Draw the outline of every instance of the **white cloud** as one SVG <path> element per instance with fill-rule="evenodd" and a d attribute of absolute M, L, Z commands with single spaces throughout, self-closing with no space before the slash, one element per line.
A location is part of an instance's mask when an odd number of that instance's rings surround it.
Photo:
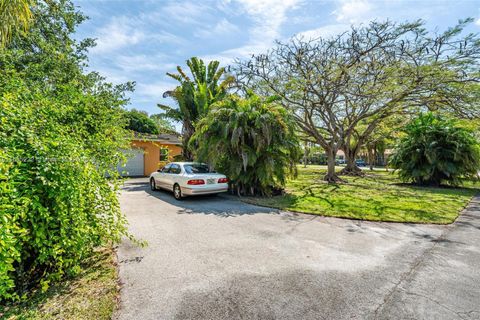
<path fill-rule="evenodd" d="M 187 24 L 201 24 L 200 18 L 204 17 L 209 9 L 209 7 L 205 5 L 199 3 L 189 2 L 171 2 L 162 8 L 160 12 L 161 16 L 154 12 L 152 16 L 158 16 L 158 18 L 163 19 L 167 18 L 170 19 L 174 19 L 180 22 Z"/>
<path fill-rule="evenodd" d="M 480 18 L 478 18 L 475 22 L 476 25 L 480 26 Z"/>
<path fill-rule="evenodd" d="M 177 66 L 173 64 L 165 62 L 167 59 L 167 57 L 163 55 L 148 55 L 142 54 L 140 55 L 122 55 L 118 56 L 115 60 L 115 65 L 122 69 L 125 72 L 148 71 L 161 71 L 173 69 Z"/>
<path fill-rule="evenodd" d="M 105 77 L 107 81 L 112 83 L 114 84 L 118 84 L 125 83 L 129 81 L 132 81 L 132 79 L 127 77 L 124 72 L 120 72 L 117 70 L 112 69 L 107 67 L 96 67 L 95 69 L 101 76 Z"/>
<path fill-rule="evenodd" d="M 372 4 L 367 0 L 341 0 L 339 3 L 339 8 L 332 12 L 338 22 L 357 23 L 362 21 L 366 19 L 371 12 L 373 8 Z"/>
<path fill-rule="evenodd" d="M 261 1 L 257 0 L 238 0 L 247 13 L 253 18 L 255 25 L 250 30 L 251 40 L 256 43 L 271 42 L 277 38 L 279 38 L 279 30 L 284 21 L 286 20 L 288 11 L 296 7 L 301 2 L 298 0 L 265 0 Z"/>
<path fill-rule="evenodd" d="M 157 32 L 151 33 L 148 32 L 148 28 L 142 20 L 137 17 L 118 16 L 120 17 L 113 17 L 109 23 L 97 30 L 96 39 L 97 45 L 90 50 L 93 53 L 107 53 L 127 47 L 135 45 L 148 40 L 161 43 L 184 44 L 184 39 L 174 34 L 161 30 Z"/>
<path fill-rule="evenodd" d="M 201 57 L 208 60 L 218 60 L 224 65 L 231 63 L 236 58 L 245 58 L 255 54 L 266 52 L 273 44 L 274 40 L 281 38 L 280 31 L 282 24 L 286 21 L 288 11 L 294 9 L 300 4 L 301 0 L 265 0 L 261 1 L 257 0 L 236 0 L 237 3 L 240 4 L 244 11 L 253 21 L 253 25 L 249 29 L 249 40 L 247 44 L 239 47 L 223 51 L 217 54 Z M 231 5 L 231 0 L 223 0 L 225 4 Z"/>
<path fill-rule="evenodd" d="M 350 25 L 346 24 L 331 24 L 333 25 L 329 25 L 322 27 L 308 30 L 301 32 L 297 34 L 297 37 L 303 38 L 307 40 L 321 38 L 319 37 L 325 38 L 329 38 L 333 36 L 338 35 L 348 30 Z"/>
<path fill-rule="evenodd" d="M 157 81 L 159 82 L 147 83 L 137 83 L 136 89 L 135 91 L 141 99 L 139 101 L 155 102 L 153 103 L 159 102 L 164 99 L 163 97 L 163 93 L 170 90 L 174 89 L 177 85 L 173 82 L 163 81 Z"/>
<path fill-rule="evenodd" d="M 231 34 L 239 31 L 239 28 L 235 25 L 230 22 L 225 18 L 223 18 L 218 23 L 217 22 L 213 28 L 203 29 L 199 30 L 194 33 L 195 36 L 205 38 L 214 36 Z"/>
<path fill-rule="evenodd" d="M 202 56 L 201 59 L 208 61 L 215 60 L 219 61 L 222 66 L 230 65 L 236 58 L 246 58 L 254 54 L 263 53 L 267 51 L 271 46 L 267 44 L 250 44 L 252 45 L 247 45 L 240 47 L 223 51 L 219 53 L 215 54 Z"/>
<path fill-rule="evenodd" d="M 162 31 L 157 32 L 149 34 L 145 37 L 149 40 L 156 41 L 163 43 L 178 44 L 183 44 L 185 43 L 185 39 L 177 35 L 162 30 Z"/>
<path fill-rule="evenodd" d="M 130 45 L 134 45 L 145 39 L 145 34 L 130 24 L 131 19 L 124 17 L 116 17 L 111 20 L 111 22 L 99 30 L 97 36 L 97 46 L 91 49 L 91 53 L 104 53 L 119 49 Z"/>

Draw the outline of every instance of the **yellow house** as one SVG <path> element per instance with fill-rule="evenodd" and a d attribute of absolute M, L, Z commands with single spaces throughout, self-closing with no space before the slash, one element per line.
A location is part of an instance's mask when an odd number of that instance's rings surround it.
<path fill-rule="evenodd" d="M 147 176 L 162 167 L 167 163 L 173 161 L 174 157 L 182 153 L 181 141 L 180 140 L 179 135 L 173 134 L 145 135 L 136 134 L 131 143 L 132 149 L 125 152 L 130 156 L 126 164 L 118 167 L 118 171 L 124 176 Z"/>

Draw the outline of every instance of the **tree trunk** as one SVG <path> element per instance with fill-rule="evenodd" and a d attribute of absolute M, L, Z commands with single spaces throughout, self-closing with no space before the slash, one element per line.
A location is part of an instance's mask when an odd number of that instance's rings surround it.
<path fill-rule="evenodd" d="M 373 170 L 374 163 L 375 161 L 375 154 L 374 150 L 371 149 L 373 148 L 367 147 L 368 156 L 369 168 L 372 172 Z"/>
<path fill-rule="evenodd" d="M 363 176 L 364 172 L 356 165 L 355 161 L 358 151 L 358 147 L 351 148 L 349 147 L 345 147 L 344 149 L 346 165 L 340 172 L 341 175 L 356 176 Z"/>
<path fill-rule="evenodd" d="M 184 159 L 184 161 L 193 161 L 193 154 L 190 149 L 189 143 L 192 136 L 195 132 L 195 130 L 192 124 L 188 122 L 184 122 L 183 124 L 182 133 L 182 156 Z"/>
<path fill-rule="evenodd" d="M 193 161 L 193 156 L 192 152 L 190 152 L 188 144 L 189 143 L 189 139 L 187 140 L 186 141 L 184 136 L 184 140 L 182 144 L 182 156 L 185 162 L 186 161 Z"/>
<path fill-rule="evenodd" d="M 326 148 L 327 158 L 327 174 L 324 176 L 324 180 L 328 182 L 329 183 L 336 183 L 342 181 L 336 174 L 335 169 L 335 163 L 336 149 L 329 147 L 330 148 Z"/>
<path fill-rule="evenodd" d="M 307 146 L 308 148 L 308 143 L 309 142 L 305 141 L 304 146 L 304 168 L 308 167 L 307 166 L 308 156 L 308 151 Z"/>

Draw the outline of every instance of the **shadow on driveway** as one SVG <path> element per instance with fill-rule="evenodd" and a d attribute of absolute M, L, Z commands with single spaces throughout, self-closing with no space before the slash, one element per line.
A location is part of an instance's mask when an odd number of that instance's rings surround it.
<path fill-rule="evenodd" d="M 143 192 L 164 202 L 172 206 L 174 211 L 178 214 L 194 214 L 213 215 L 225 218 L 259 214 L 274 214 L 279 215 L 281 220 L 287 223 L 292 224 L 292 228 L 295 229 L 302 224 L 315 220 L 328 224 L 334 229 L 342 229 L 351 234 L 366 233 L 378 233 L 382 238 L 389 239 L 400 233 L 415 238 L 419 241 L 426 241 L 440 243 L 446 243 L 454 241 L 439 237 L 437 233 L 432 234 L 430 229 L 445 229 L 447 226 L 422 224 L 365 221 L 331 217 L 327 217 L 319 215 L 290 212 L 281 211 L 277 209 L 257 206 L 240 201 L 236 196 L 226 194 L 212 195 L 206 195 L 187 197 L 181 201 L 175 200 L 171 192 L 164 190 L 151 191 L 147 178 L 138 178 L 126 180 L 123 190 L 130 192 Z M 460 241 L 456 244 L 463 244 Z"/>
<path fill-rule="evenodd" d="M 144 192 L 169 204 L 178 208 L 177 214 L 210 214 L 222 217 L 232 217 L 245 215 L 262 214 L 278 214 L 279 210 L 270 208 L 260 207 L 244 203 L 238 200 L 236 196 L 229 195 L 224 193 L 215 195 L 203 195 L 186 197 L 179 201 L 174 198 L 172 192 L 161 189 L 156 191 L 152 191 L 146 178 L 134 179 L 126 180 L 122 190 L 130 192 Z"/>

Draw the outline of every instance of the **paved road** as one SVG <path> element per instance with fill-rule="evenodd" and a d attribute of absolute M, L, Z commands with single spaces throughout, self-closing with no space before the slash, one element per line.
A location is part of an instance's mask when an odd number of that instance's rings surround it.
<path fill-rule="evenodd" d="M 127 182 L 121 196 L 121 206 L 130 221 L 131 232 L 137 237 L 148 241 L 148 248 L 139 248 L 126 241 L 121 244 L 118 251 L 122 286 L 120 308 L 117 315 L 119 319 L 480 319 L 480 201 L 474 201 L 454 225 L 446 226 L 364 222 L 280 212 L 245 204 L 233 198 L 221 196 L 189 198 L 177 203 L 169 193 L 149 191 L 146 179 L 134 179 Z"/>

